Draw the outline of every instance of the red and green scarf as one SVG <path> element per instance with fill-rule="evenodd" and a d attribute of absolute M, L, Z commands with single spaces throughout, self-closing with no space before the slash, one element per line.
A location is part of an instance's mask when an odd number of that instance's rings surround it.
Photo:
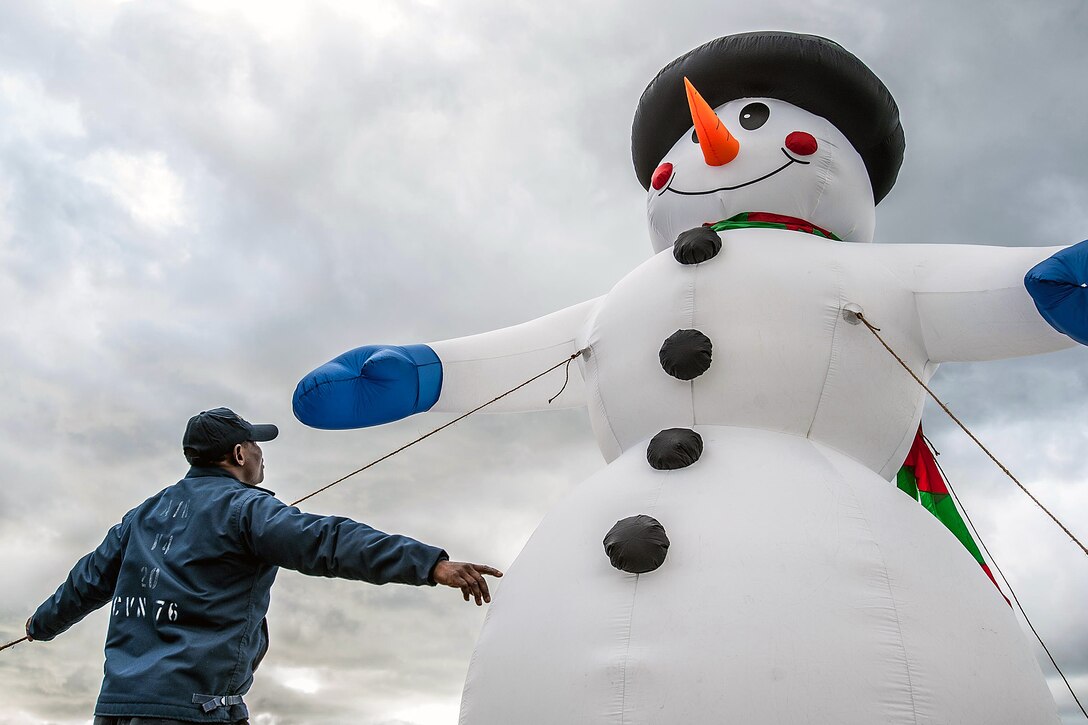
<path fill-rule="evenodd" d="M 793 217 L 766 212 L 743 212 L 720 222 L 703 224 L 716 232 L 744 228 L 768 228 L 801 231 L 837 241 L 843 241 L 833 233 L 801 219 Z"/>
<path fill-rule="evenodd" d="M 972 555 L 995 586 L 1001 591 L 964 521 L 956 507 L 931 451 L 924 438 L 920 426 L 902 467 L 897 475 L 898 488 L 914 498 L 942 522 Z"/>

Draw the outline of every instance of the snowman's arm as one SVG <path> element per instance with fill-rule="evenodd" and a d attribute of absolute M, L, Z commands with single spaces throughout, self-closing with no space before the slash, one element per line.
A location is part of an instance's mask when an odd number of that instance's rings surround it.
<path fill-rule="evenodd" d="M 345 429 L 380 425 L 424 411 L 464 412 L 473 409 L 576 353 L 576 337 L 599 300 L 594 299 L 523 324 L 482 334 L 423 345 L 370 345 L 350 350 L 312 371 L 297 384 L 292 404 L 296 417 L 306 425 L 326 429 Z M 578 365 L 569 366 L 570 380 L 563 392 L 549 406 L 548 399 L 556 395 L 563 383 L 563 370 L 545 376 L 489 406 L 488 412 L 535 410 L 545 408 L 576 407 L 585 404 L 584 385 Z"/>
<path fill-rule="evenodd" d="M 576 338 L 601 298 L 596 298 L 523 324 L 471 336 L 432 343 L 432 347 L 442 362 L 442 391 L 432 410 L 438 412 L 465 412 L 513 388 L 577 352 Z M 512 412 L 579 407 L 587 403 L 580 365 L 570 364 L 569 380 L 563 392 L 549 404 L 548 400 L 556 396 L 566 379 L 562 368 L 535 381 L 489 406 L 487 412 Z"/>
<path fill-rule="evenodd" d="M 1085 315 L 1088 293 L 1078 285 L 1088 266 L 1088 253 L 1082 244 L 1071 247 L 1003 247 L 972 245 L 884 245 L 886 263 L 914 292 L 923 337 L 930 360 L 936 362 L 992 360 L 1049 352 L 1071 347 L 1088 333 L 1088 319 Z"/>

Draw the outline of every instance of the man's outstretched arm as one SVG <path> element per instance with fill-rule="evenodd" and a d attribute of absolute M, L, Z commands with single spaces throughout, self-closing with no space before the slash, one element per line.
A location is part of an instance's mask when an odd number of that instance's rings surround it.
<path fill-rule="evenodd" d="M 48 641 L 65 631 L 93 611 L 111 600 L 120 569 L 122 548 L 122 525 L 118 524 L 112 528 L 98 548 L 84 557 L 74 566 L 65 582 L 60 586 L 52 597 L 41 604 L 33 616 L 27 622 L 26 631 L 31 640 Z"/>
<path fill-rule="evenodd" d="M 267 563 L 292 569 L 308 575 L 334 577 L 366 581 L 374 584 L 399 583 L 418 585 L 441 584 L 461 589 L 465 598 L 475 597 L 478 603 L 491 599 L 482 575 L 502 576 L 495 569 L 482 565 L 448 561 L 447 552 L 406 536 L 386 533 L 347 518 L 304 513 L 268 494 L 254 493 L 239 504 L 237 517 L 238 534 L 245 546 L 254 556 Z"/>

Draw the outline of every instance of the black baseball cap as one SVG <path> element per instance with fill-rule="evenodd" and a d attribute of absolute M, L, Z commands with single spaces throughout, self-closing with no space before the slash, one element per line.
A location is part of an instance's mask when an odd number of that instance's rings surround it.
<path fill-rule="evenodd" d="M 263 442 L 275 439 L 278 434 L 278 427 L 272 424 L 254 425 L 243 419 L 230 409 L 221 407 L 199 413 L 189 419 L 183 439 L 183 451 L 187 459 L 212 459 L 220 457 L 231 451 L 235 445 L 248 441 Z"/>

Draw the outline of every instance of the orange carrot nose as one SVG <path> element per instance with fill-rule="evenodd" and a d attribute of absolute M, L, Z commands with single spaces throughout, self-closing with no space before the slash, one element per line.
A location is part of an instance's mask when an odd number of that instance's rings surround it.
<path fill-rule="evenodd" d="M 714 111 L 685 76 L 684 81 L 690 110 L 693 122 L 706 163 L 711 166 L 719 166 L 727 164 L 739 154 L 740 143 L 729 131 L 716 115 Z"/>

